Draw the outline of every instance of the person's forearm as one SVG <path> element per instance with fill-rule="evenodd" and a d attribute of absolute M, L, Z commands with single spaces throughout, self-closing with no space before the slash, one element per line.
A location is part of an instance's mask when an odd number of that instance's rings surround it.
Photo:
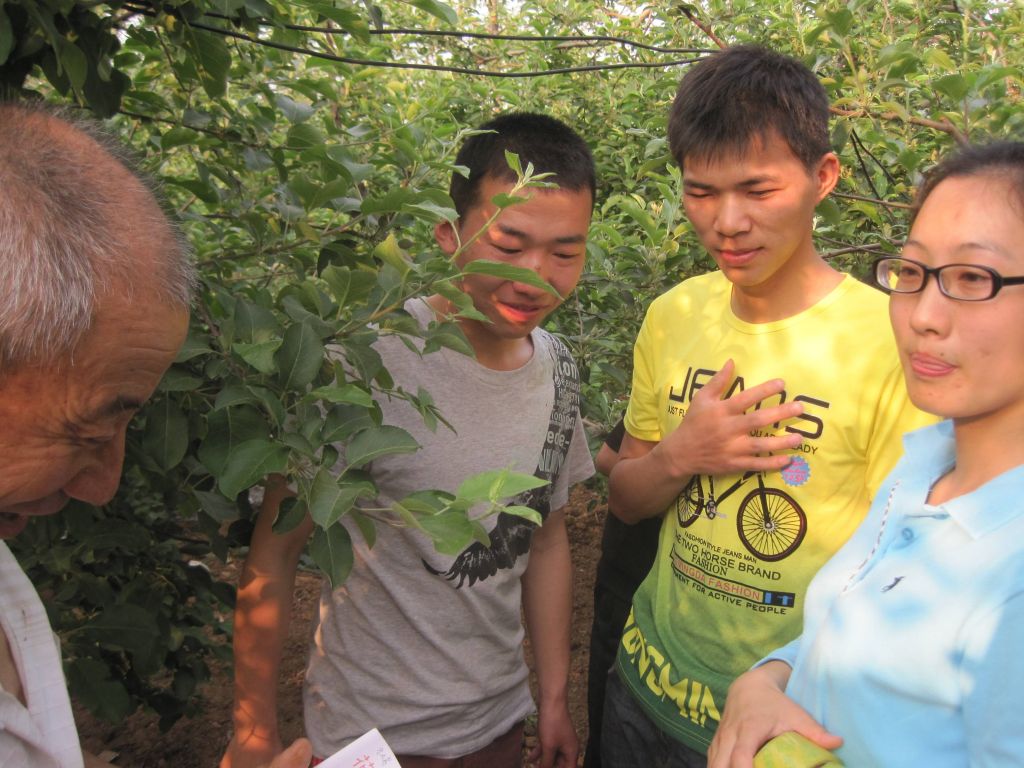
<path fill-rule="evenodd" d="M 529 565 L 522 578 L 524 612 L 534 658 L 541 707 L 565 705 L 567 701 L 570 660 L 570 644 L 572 601 L 572 566 L 566 529 L 563 518 L 549 531 L 544 531 L 543 540 L 532 545 Z M 550 519 L 542 528 L 554 523 Z M 542 534 L 538 530 L 534 538 Z"/>
<path fill-rule="evenodd" d="M 249 552 L 240 577 L 234 620 L 235 697 L 233 709 L 234 746 L 260 751 L 279 744 L 277 713 L 277 686 L 281 658 L 290 623 L 293 592 L 298 561 L 312 528 L 312 522 L 308 517 L 289 533 L 280 535 L 273 532 L 272 525 L 281 500 L 288 492 L 282 487 L 269 488 L 253 533 Z"/>
<path fill-rule="evenodd" d="M 632 524 L 641 520 L 661 515 L 685 487 L 692 476 L 671 465 L 659 443 L 645 455 L 634 458 L 623 458 L 613 467 L 609 483 L 609 510 L 624 522 Z"/>
<path fill-rule="evenodd" d="M 291 594 L 294 583 L 276 583 L 271 579 L 244 570 L 238 594 L 234 619 L 235 694 L 233 710 L 233 723 L 237 740 L 243 744 L 252 741 L 273 742 L 278 739 L 277 708 L 277 684 L 282 652 L 291 616 Z"/>
<path fill-rule="evenodd" d="M 781 691 L 785 691 L 788 682 L 792 673 L 792 667 L 786 662 L 778 659 L 777 658 L 760 665 L 750 672 L 753 674 L 757 674 L 761 679 L 774 685 Z"/>

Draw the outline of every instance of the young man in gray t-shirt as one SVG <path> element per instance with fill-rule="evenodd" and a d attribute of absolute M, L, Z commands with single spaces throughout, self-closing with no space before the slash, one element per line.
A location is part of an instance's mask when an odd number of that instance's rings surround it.
<path fill-rule="evenodd" d="M 445 350 L 421 357 L 394 338 L 381 338 L 376 347 L 397 384 L 407 391 L 427 390 L 455 431 L 430 432 L 408 402 L 381 398 L 384 421 L 410 431 L 423 448 L 415 454 L 383 457 L 370 466 L 384 505 L 424 486 L 452 491 L 470 474 L 508 466 L 552 481 L 518 502 L 535 508 L 545 521 L 539 526 L 501 514 L 490 532 L 491 548 L 474 544 L 455 557 L 438 554 L 422 534 L 406 527 L 378 526 L 378 539 L 371 550 L 355 533 L 356 563 L 344 586 L 324 589 L 304 687 L 305 723 L 317 757 L 323 759 L 368 729 L 378 726 L 405 768 L 449 765 L 463 758 L 495 768 L 520 766 L 523 718 L 533 710 L 522 649 L 521 608 L 525 614 L 539 678 L 538 735 L 541 766 L 575 766 L 579 744 L 567 708 L 572 573 L 563 510 L 570 486 L 594 472 L 578 410 L 579 376 L 562 343 L 537 327 L 562 301 L 523 283 L 472 274 L 460 286 L 487 321 L 457 318 L 476 359 Z M 594 163 L 584 142 L 569 127 L 544 115 L 508 114 L 488 122 L 462 146 L 455 163 L 471 169 L 468 178 L 455 175 L 450 191 L 460 218 L 455 223 L 441 222 L 434 231 L 439 246 L 462 266 L 479 258 L 530 268 L 567 298 L 581 275 L 595 189 Z M 288 534 L 274 535 L 271 525 L 288 488 L 282 481 L 268 487 L 241 579 L 235 618 L 235 733 L 221 768 L 242 768 L 264 763 L 280 751 L 275 691 L 298 559 L 314 526 L 309 518 Z M 559 188 L 531 190 L 529 200 L 506 209 L 491 223 L 494 196 L 511 191 L 515 178 L 504 157 L 507 150 L 551 177 Z M 456 308 L 443 296 L 408 301 L 405 309 L 423 325 L 455 315 Z M 482 230 L 481 236 L 460 252 L 460 246 Z"/>

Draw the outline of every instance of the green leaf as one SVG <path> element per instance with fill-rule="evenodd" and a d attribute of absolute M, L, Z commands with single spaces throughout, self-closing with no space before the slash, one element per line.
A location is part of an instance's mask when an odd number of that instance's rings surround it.
<path fill-rule="evenodd" d="M 503 511 L 508 514 L 523 518 L 539 526 L 543 524 L 543 519 L 539 512 L 531 508 L 518 505 L 503 506 Z"/>
<path fill-rule="evenodd" d="M 308 104 L 297 102 L 285 95 L 280 93 L 275 95 L 275 102 L 278 107 L 285 115 L 289 122 L 297 124 L 302 123 L 312 117 L 315 112 L 314 108 Z"/>
<path fill-rule="evenodd" d="M 272 526 L 273 531 L 278 534 L 283 534 L 295 529 L 304 519 L 307 513 L 307 505 L 300 499 L 293 497 L 289 497 L 282 500 L 279 506 L 278 511 Z"/>
<path fill-rule="evenodd" d="M 230 16 L 235 16 L 238 10 L 245 6 L 245 0 L 210 0 L 212 8 L 220 14 Z"/>
<path fill-rule="evenodd" d="M 468 262 L 461 270 L 463 275 L 480 274 L 496 277 L 510 281 L 523 283 L 542 290 L 560 299 L 562 298 L 555 288 L 542 279 L 533 270 L 488 260 L 479 259 Z"/>
<path fill-rule="evenodd" d="M 423 349 L 423 354 L 429 354 L 442 347 L 449 348 L 469 357 L 475 357 L 475 351 L 468 341 L 458 325 L 453 322 L 445 322 L 428 329 L 424 337 L 426 342 Z"/>
<path fill-rule="evenodd" d="M 229 498 L 233 498 L 243 491 L 254 486 L 271 474 L 285 472 L 290 451 L 287 446 L 265 439 L 255 439 L 243 442 L 229 452 L 223 472 L 218 480 L 218 486 L 223 494 Z"/>
<path fill-rule="evenodd" d="M 399 212 L 406 206 L 419 203 L 421 198 L 416 192 L 402 187 L 388 191 L 384 196 L 367 198 L 360 206 L 361 212 L 369 215 Z"/>
<path fill-rule="evenodd" d="M 329 410 L 322 420 L 321 441 L 325 443 L 332 443 L 344 441 L 352 434 L 375 425 L 370 412 L 367 408 L 341 405 L 333 407 Z"/>
<path fill-rule="evenodd" d="M 522 176 L 523 174 L 520 158 L 517 154 L 506 149 L 504 153 L 507 165 L 515 172 L 517 176 Z"/>
<path fill-rule="evenodd" d="M 293 454 L 305 457 L 311 460 L 316 459 L 317 451 L 306 436 L 297 432 L 284 432 L 278 436 L 279 441 L 289 447 Z"/>
<path fill-rule="evenodd" d="M 0 4 L 0 64 L 5 63 L 14 47 L 14 38 L 11 23 L 6 13 Z"/>
<path fill-rule="evenodd" d="M 842 214 L 838 205 L 831 198 L 827 197 L 820 202 L 816 208 L 816 213 L 822 217 L 824 221 L 830 225 L 836 225 L 840 223 L 842 219 Z"/>
<path fill-rule="evenodd" d="M 267 341 L 255 343 L 249 343 L 237 342 L 232 346 L 232 350 L 247 363 L 259 372 L 267 374 L 273 373 L 277 370 L 276 353 L 283 343 L 281 338 Z"/>
<path fill-rule="evenodd" d="M 320 387 L 309 393 L 311 397 L 337 404 L 343 403 L 362 406 L 368 408 L 372 406 L 373 400 L 369 392 L 354 384 L 345 384 L 338 386 Z"/>
<path fill-rule="evenodd" d="M 82 50 L 75 43 L 62 42 L 60 49 L 60 63 L 72 86 L 76 91 L 80 91 L 85 83 L 88 72 L 88 60 Z"/>
<path fill-rule="evenodd" d="M 441 220 L 453 222 L 458 218 L 458 214 L 455 208 L 441 205 L 431 201 L 425 201 L 404 206 L 402 209 L 414 213 L 425 213 L 428 220 Z"/>
<path fill-rule="evenodd" d="M 228 456 L 234 448 L 249 440 L 258 439 L 266 440 L 271 430 L 265 418 L 254 408 L 244 405 L 240 405 L 212 412 L 207 420 L 207 432 L 198 449 L 197 456 L 209 472 L 216 477 L 222 474 L 226 465 Z"/>
<path fill-rule="evenodd" d="M 182 363 L 199 356 L 212 353 L 208 337 L 201 335 L 196 335 L 191 330 L 189 335 L 175 358 L 175 363 Z"/>
<path fill-rule="evenodd" d="M 947 52 L 938 46 L 928 46 L 922 55 L 923 60 L 928 64 L 947 71 L 955 71 L 958 67 Z"/>
<path fill-rule="evenodd" d="M 437 551 L 449 555 L 457 555 L 474 540 L 474 526 L 465 513 L 455 510 L 447 510 L 436 515 L 419 517 L 419 522 L 423 530 L 430 536 Z"/>
<path fill-rule="evenodd" d="M 216 411 L 236 405 L 245 404 L 257 403 L 258 400 L 254 393 L 246 386 L 238 384 L 233 384 L 225 387 L 218 393 L 214 403 L 214 411 Z"/>
<path fill-rule="evenodd" d="M 950 74 L 933 80 L 932 85 L 937 90 L 945 94 L 955 101 L 960 101 L 969 93 L 970 85 L 967 80 L 961 74 Z"/>
<path fill-rule="evenodd" d="M 181 369 L 171 367 L 164 375 L 159 385 L 159 391 L 166 392 L 189 392 L 194 391 L 204 384 L 204 379 L 193 375 L 186 371 Z"/>
<path fill-rule="evenodd" d="M 375 544 L 377 531 L 376 526 L 373 520 L 358 511 L 358 509 L 353 509 L 350 513 L 350 519 L 354 520 L 368 548 L 372 548 Z"/>
<path fill-rule="evenodd" d="M 847 8 L 842 8 L 836 11 L 825 11 L 824 16 L 833 30 L 841 37 L 847 36 L 854 22 L 854 17 L 851 11 Z"/>
<path fill-rule="evenodd" d="M 325 140 L 323 134 L 315 127 L 307 123 L 302 123 L 292 126 L 287 133 L 287 143 L 289 147 L 300 150 L 310 148 L 323 146 Z"/>
<path fill-rule="evenodd" d="M 358 499 L 373 495 L 374 489 L 371 483 L 361 481 L 354 484 L 343 484 L 340 478 L 329 468 L 324 467 L 317 474 L 310 489 L 309 510 L 312 518 L 321 528 L 328 528 L 349 512 Z"/>
<path fill-rule="evenodd" d="M 458 24 L 458 19 L 457 15 L 453 9 L 447 5 L 436 0 L 406 0 L 409 4 L 427 12 L 454 28 Z"/>
<path fill-rule="evenodd" d="M 197 137 L 197 133 L 191 129 L 186 127 L 175 127 L 168 130 L 162 134 L 160 141 L 161 148 L 165 151 L 175 147 L 194 143 Z"/>
<path fill-rule="evenodd" d="M 407 274 L 411 266 L 411 261 L 406 253 L 401 249 L 393 232 L 387 238 L 374 249 L 374 255 L 381 259 L 384 263 L 389 265 L 396 269 L 401 275 Z"/>
<path fill-rule="evenodd" d="M 310 547 L 310 553 L 315 563 L 329 578 L 332 588 L 336 588 L 342 585 L 351 571 L 354 560 L 351 536 L 342 524 L 336 524 L 327 529 L 317 527 L 314 531 Z"/>
<path fill-rule="evenodd" d="M 239 518 L 239 512 L 236 504 L 218 493 L 193 490 L 193 493 L 199 502 L 202 509 L 215 520 L 219 522 L 230 522 Z"/>
<path fill-rule="evenodd" d="M 310 2 L 310 8 L 316 12 L 336 23 L 343 29 L 350 33 L 361 42 L 368 43 L 370 39 L 368 25 L 365 18 L 352 10 L 337 8 L 330 2 Z"/>
<path fill-rule="evenodd" d="M 526 202 L 531 198 L 527 196 L 515 195 L 508 193 L 500 193 L 491 197 L 491 202 L 500 209 L 504 209 L 514 205 Z"/>
<path fill-rule="evenodd" d="M 547 481 L 532 475 L 516 472 L 506 469 L 481 472 L 468 478 L 461 483 L 456 493 L 457 498 L 473 502 L 486 501 L 498 502 L 503 499 L 514 497 L 526 491 L 547 485 Z"/>
<path fill-rule="evenodd" d="M 142 607 L 137 605 L 125 603 L 113 605 L 103 610 L 98 616 L 84 624 L 80 630 L 82 637 L 104 647 L 124 650 L 138 663 L 148 666 L 152 661 L 155 644 L 161 635 L 153 614 Z"/>
<path fill-rule="evenodd" d="M 110 666 L 93 658 L 83 657 L 69 659 L 67 665 L 68 685 L 77 700 L 87 707 L 95 714 L 109 722 L 123 722 L 135 709 L 124 683 L 111 678 Z"/>
<path fill-rule="evenodd" d="M 179 464 L 185 455 L 188 445 L 189 433 L 187 416 L 166 396 L 147 409 L 146 425 L 142 440 L 143 448 L 162 470 L 170 470 Z"/>
<path fill-rule="evenodd" d="M 285 333 L 282 345 L 275 355 L 275 361 L 279 369 L 281 386 L 286 390 L 300 390 L 312 382 L 321 368 L 326 350 L 317 333 L 306 323 L 295 323 Z"/>
<path fill-rule="evenodd" d="M 284 407 L 279 397 L 272 391 L 265 387 L 252 385 L 248 388 L 256 397 L 258 403 L 262 405 L 264 410 L 278 427 L 283 426 L 286 417 Z"/>
<path fill-rule="evenodd" d="M 325 268 L 321 276 L 327 284 L 334 298 L 341 307 L 355 304 L 365 300 L 376 284 L 375 275 L 369 272 L 355 271 L 348 268 L 332 265 Z"/>
<path fill-rule="evenodd" d="M 365 381 L 372 381 L 381 376 L 384 369 L 380 354 L 371 346 L 378 336 L 374 333 L 355 335 L 341 340 L 344 351 L 344 358 L 347 364 L 352 366 Z"/>
<path fill-rule="evenodd" d="M 227 81 L 231 63 L 230 51 L 224 39 L 219 35 L 202 30 L 192 29 L 189 38 L 192 50 L 195 54 L 197 65 L 200 71 L 200 81 L 208 96 L 215 98 L 222 96 L 226 93 Z"/>
<path fill-rule="evenodd" d="M 408 432 L 398 427 L 385 425 L 367 429 L 355 435 L 346 448 L 346 462 L 348 467 L 357 468 L 385 455 L 409 453 L 415 452 L 420 446 Z"/>

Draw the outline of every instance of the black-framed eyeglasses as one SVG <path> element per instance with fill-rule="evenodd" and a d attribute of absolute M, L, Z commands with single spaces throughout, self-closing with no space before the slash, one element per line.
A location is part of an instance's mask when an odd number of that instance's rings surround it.
<path fill-rule="evenodd" d="M 931 268 L 915 260 L 901 257 L 882 257 L 874 262 L 874 276 L 876 284 L 887 293 L 910 294 L 922 292 L 929 277 L 934 275 L 941 293 L 951 299 L 962 301 L 983 301 L 993 298 L 1004 286 L 1024 284 L 1024 276 L 1004 277 L 988 266 L 967 264 L 949 264 L 936 268 Z"/>

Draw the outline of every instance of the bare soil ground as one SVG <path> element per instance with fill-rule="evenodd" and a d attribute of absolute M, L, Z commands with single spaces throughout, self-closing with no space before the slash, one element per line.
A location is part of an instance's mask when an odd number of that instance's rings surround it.
<path fill-rule="evenodd" d="M 232 698 L 230 669 L 223 666 L 201 690 L 203 714 L 190 720 L 180 721 L 164 734 L 159 731 L 156 716 L 139 711 L 122 723 L 112 725 L 98 721 L 81 708 L 75 711 L 84 747 L 95 753 L 110 751 L 117 753 L 116 764 L 136 768 L 208 768 L 216 766 L 230 737 L 230 713 Z M 578 487 L 574 491 L 567 509 L 567 521 L 574 568 L 574 605 L 571 649 L 570 708 L 580 738 L 581 752 L 587 736 L 586 687 L 594 576 L 600 552 L 600 541 L 606 507 L 602 497 L 587 489 Z M 292 624 L 284 655 L 280 694 L 280 720 L 285 744 L 302 734 L 301 684 L 310 625 L 319 594 L 320 580 L 316 574 L 300 573 L 297 582 Z M 536 742 L 532 723 L 528 721 L 526 750 Z M 229 563 L 222 577 L 230 580 L 237 571 L 237 563 Z"/>

